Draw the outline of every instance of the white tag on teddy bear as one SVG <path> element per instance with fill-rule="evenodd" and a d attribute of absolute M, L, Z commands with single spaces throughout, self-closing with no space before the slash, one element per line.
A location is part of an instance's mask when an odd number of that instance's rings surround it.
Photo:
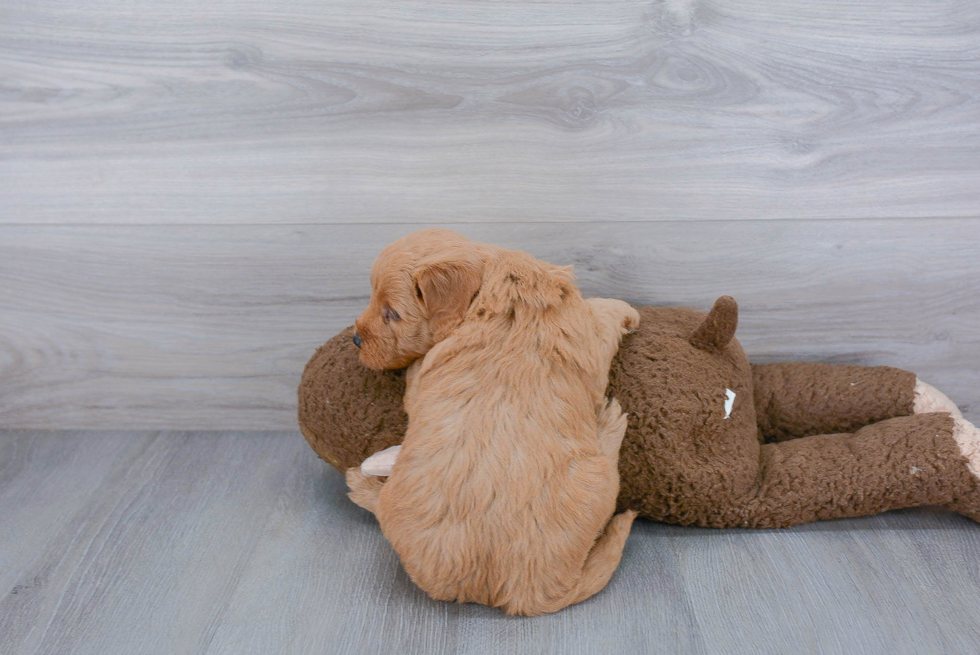
<path fill-rule="evenodd" d="M 726 388 L 726 400 L 724 406 L 725 410 L 725 414 L 724 419 L 728 419 L 730 417 L 736 395 L 732 390 Z"/>
<path fill-rule="evenodd" d="M 402 447 L 400 444 L 375 453 L 363 461 L 360 468 L 362 474 L 369 476 L 375 476 L 386 477 L 390 475 L 393 466 Z"/>

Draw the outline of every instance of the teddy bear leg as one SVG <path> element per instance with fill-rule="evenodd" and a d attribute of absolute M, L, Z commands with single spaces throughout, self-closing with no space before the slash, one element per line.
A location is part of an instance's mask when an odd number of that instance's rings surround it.
<path fill-rule="evenodd" d="M 914 414 L 917 398 L 932 398 L 925 385 L 918 384 L 914 373 L 891 367 L 871 367 L 798 362 L 752 365 L 755 406 L 759 430 L 766 441 L 777 442 L 813 435 L 847 433 L 886 419 Z M 937 405 L 930 411 L 951 411 L 947 405 Z"/>
<path fill-rule="evenodd" d="M 599 348 L 599 378 L 597 382 L 600 389 L 599 393 L 603 395 L 608 384 L 608 375 L 612 361 L 619 349 L 621 340 L 624 335 L 637 329 L 640 323 L 640 317 L 638 311 L 627 303 L 619 300 L 602 298 L 591 298 L 586 301 L 592 306 L 599 323 L 600 329 L 598 348 Z"/>
<path fill-rule="evenodd" d="M 970 469 L 971 460 L 980 471 L 980 436 L 946 413 L 931 413 L 890 419 L 865 427 L 855 433 L 812 436 L 761 446 L 759 478 L 753 488 L 736 499 L 728 510 L 721 508 L 711 525 L 715 527 L 785 527 L 817 520 L 870 515 L 893 509 L 926 505 L 942 505 L 969 515 L 980 516 L 980 495 L 975 474 Z"/>

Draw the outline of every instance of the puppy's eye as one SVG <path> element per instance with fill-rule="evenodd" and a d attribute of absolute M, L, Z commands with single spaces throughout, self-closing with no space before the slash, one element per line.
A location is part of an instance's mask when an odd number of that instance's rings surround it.
<path fill-rule="evenodd" d="M 401 320 L 399 314 L 394 310 L 389 307 L 385 306 L 383 309 L 383 317 L 385 322 Z"/>

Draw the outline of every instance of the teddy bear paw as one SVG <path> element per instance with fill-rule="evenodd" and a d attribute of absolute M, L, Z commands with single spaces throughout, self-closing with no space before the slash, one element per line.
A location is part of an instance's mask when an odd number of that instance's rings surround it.
<path fill-rule="evenodd" d="M 953 436 L 956 441 L 961 453 L 967 461 L 967 465 L 974 477 L 980 480 L 980 430 L 970 422 L 961 416 L 953 416 L 954 423 Z"/>
<path fill-rule="evenodd" d="M 973 478 L 972 492 L 965 497 L 957 498 L 949 508 L 980 523 L 980 430 L 961 416 L 954 416 L 953 438 L 956 442 L 960 452 L 966 461 L 967 467 Z"/>
<path fill-rule="evenodd" d="M 393 467 L 402 448 L 402 445 L 395 445 L 371 455 L 362 462 L 360 468 L 361 473 L 367 476 L 374 476 L 385 477 L 390 476 Z"/>
<path fill-rule="evenodd" d="M 914 392 L 913 410 L 914 414 L 930 413 L 937 412 L 946 412 L 955 417 L 961 417 L 962 415 L 958 407 L 944 394 L 934 387 L 924 382 L 917 378 L 915 383 Z"/>

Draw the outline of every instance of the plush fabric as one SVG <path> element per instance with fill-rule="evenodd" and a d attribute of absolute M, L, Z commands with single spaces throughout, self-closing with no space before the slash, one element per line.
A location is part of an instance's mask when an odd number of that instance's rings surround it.
<path fill-rule="evenodd" d="M 618 399 L 630 422 L 621 450 L 619 510 L 634 509 L 643 516 L 672 523 L 716 527 L 785 527 L 821 519 L 867 515 L 902 507 L 939 504 L 980 519 L 980 490 L 953 436 L 953 418 L 947 413 L 913 414 L 915 374 L 893 368 L 794 363 L 751 365 L 734 335 L 738 310 L 733 299 L 722 297 L 709 315 L 684 308 L 642 307 L 640 330 L 625 338 L 611 369 L 608 396 Z M 360 365 L 349 328 L 320 347 L 305 369 L 299 391 L 299 424 L 315 452 L 343 473 L 372 454 L 401 442 L 408 420 L 401 406 L 405 388 L 404 372 L 375 372 Z"/>
<path fill-rule="evenodd" d="M 753 383 L 758 426 L 766 441 L 783 441 L 814 434 L 856 431 L 863 426 L 893 417 L 912 415 L 915 374 L 896 368 L 790 362 L 753 366 Z"/>

